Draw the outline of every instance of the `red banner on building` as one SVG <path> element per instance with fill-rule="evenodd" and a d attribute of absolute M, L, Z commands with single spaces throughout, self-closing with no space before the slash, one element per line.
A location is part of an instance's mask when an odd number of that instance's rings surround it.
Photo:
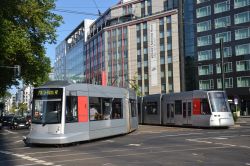
<path fill-rule="evenodd" d="M 107 86 L 106 77 L 106 72 L 104 71 L 102 71 L 102 86 Z"/>

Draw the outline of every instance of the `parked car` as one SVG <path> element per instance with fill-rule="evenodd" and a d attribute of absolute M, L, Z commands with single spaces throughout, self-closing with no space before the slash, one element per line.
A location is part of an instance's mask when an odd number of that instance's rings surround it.
<path fill-rule="evenodd" d="M 6 127 L 4 126 L 9 127 L 11 126 L 11 123 L 13 119 L 14 115 L 5 115 L 7 116 L 3 116 L 2 121 L 2 127 Z"/>
<path fill-rule="evenodd" d="M 29 128 L 30 126 L 29 122 L 27 121 L 25 117 L 19 116 L 14 116 L 11 122 L 10 129 L 18 129 L 25 128 Z"/>

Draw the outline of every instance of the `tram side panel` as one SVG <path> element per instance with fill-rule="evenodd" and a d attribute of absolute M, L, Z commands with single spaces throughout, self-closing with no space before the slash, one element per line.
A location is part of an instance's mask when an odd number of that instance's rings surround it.
<path fill-rule="evenodd" d="M 88 101 L 88 96 L 66 96 L 66 100 L 67 106 L 66 104 L 65 124 L 65 128 L 64 132 L 66 139 L 67 137 L 67 142 L 75 142 L 80 141 L 89 140 L 89 120 Z"/>

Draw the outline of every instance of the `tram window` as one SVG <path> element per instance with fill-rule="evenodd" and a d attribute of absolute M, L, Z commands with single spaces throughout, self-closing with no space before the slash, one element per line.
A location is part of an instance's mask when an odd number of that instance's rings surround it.
<path fill-rule="evenodd" d="M 171 118 L 174 118 L 174 104 L 170 104 L 170 108 Z"/>
<path fill-rule="evenodd" d="M 188 116 L 191 116 L 191 108 L 192 110 L 191 102 L 188 102 Z"/>
<path fill-rule="evenodd" d="M 214 112 L 228 112 L 231 110 L 228 107 L 227 98 L 225 94 L 226 93 L 220 92 L 212 92 L 214 93 L 209 93 L 209 97 L 211 102 L 212 110 Z"/>
<path fill-rule="evenodd" d="M 206 115 L 210 115 L 211 113 L 208 101 L 207 99 L 202 99 L 201 102 L 201 114 Z"/>
<path fill-rule="evenodd" d="M 175 114 L 178 115 L 182 115 L 182 101 L 180 100 L 176 100 L 175 103 Z"/>
<path fill-rule="evenodd" d="M 183 118 L 186 118 L 186 103 L 183 103 Z"/>
<path fill-rule="evenodd" d="M 104 120 L 108 120 L 111 119 L 111 113 L 112 99 L 110 98 L 103 98 L 102 101 L 102 106 L 103 114 L 103 118 Z"/>
<path fill-rule="evenodd" d="M 102 120 L 103 118 L 103 116 L 101 110 L 101 98 L 95 97 L 89 97 L 89 101 L 90 115 L 89 113 L 90 117 L 90 121 L 97 120 Z"/>
<path fill-rule="evenodd" d="M 113 99 L 112 106 L 112 119 L 119 119 L 123 118 L 122 109 L 122 99 L 118 98 L 114 98 L 116 99 Z"/>
<path fill-rule="evenodd" d="M 153 115 L 157 114 L 157 102 L 146 102 L 145 105 L 145 109 L 148 115 L 149 114 Z"/>
<path fill-rule="evenodd" d="M 167 104 L 167 118 L 171 117 L 170 116 L 170 104 Z"/>
<path fill-rule="evenodd" d="M 132 117 L 136 117 L 136 100 L 134 100 L 130 99 L 131 107 L 131 115 Z"/>
<path fill-rule="evenodd" d="M 77 109 L 78 111 L 77 105 L 78 101 L 77 100 L 77 96 L 67 96 L 66 99 L 66 113 L 65 115 L 66 119 L 66 123 L 78 122 L 78 114 Z"/>

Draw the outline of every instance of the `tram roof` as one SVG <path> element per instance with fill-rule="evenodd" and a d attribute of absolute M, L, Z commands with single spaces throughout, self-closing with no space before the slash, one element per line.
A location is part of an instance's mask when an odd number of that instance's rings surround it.
<path fill-rule="evenodd" d="M 50 81 L 39 87 L 40 88 L 60 88 L 65 87 L 66 89 L 66 95 L 77 95 L 75 96 L 82 95 L 88 95 L 90 94 L 94 96 L 102 96 L 111 97 L 115 95 L 116 96 L 122 96 L 125 94 L 129 94 L 130 99 L 131 98 L 135 98 L 136 96 L 135 92 L 131 89 L 122 88 L 120 87 L 104 86 L 92 84 L 80 83 L 72 83 L 68 81 Z"/>

